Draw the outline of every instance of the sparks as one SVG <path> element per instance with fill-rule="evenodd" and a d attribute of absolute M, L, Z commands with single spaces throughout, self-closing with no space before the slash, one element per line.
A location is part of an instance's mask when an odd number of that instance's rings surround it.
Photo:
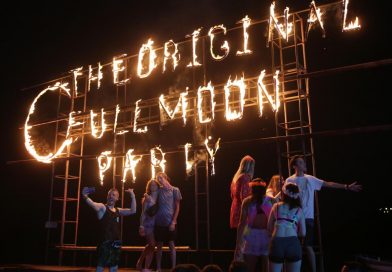
<path fill-rule="evenodd" d="M 212 137 L 207 137 L 209 138 L 206 138 L 204 143 L 206 147 L 208 153 L 210 157 L 210 162 L 212 167 L 211 170 L 211 175 L 215 175 L 215 169 L 214 162 L 216 153 L 218 150 L 220 146 L 219 145 L 221 139 L 219 138 L 215 144 L 215 148 L 210 148 L 208 145 L 208 143 L 211 138 Z"/>
<path fill-rule="evenodd" d="M 133 126 L 133 132 L 138 133 L 146 133 L 148 130 L 147 126 L 144 126 L 144 128 L 137 128 L 137 120 L 140 116 L 140 114 L 141 110 L 139 106 L 139 102 L 142 100 L 140 98 L 135 104 L 135 116 Z"/>
<path fill-rule="evenodd" d="M 263 111 L 263 94 L 266 96 L 268 101 L 272 107 L 273 111 L 277 111 L 278 110 L 280 106 L 279 93 L 279 80 L 278 76 L 280 71 L 276 71 L 274 76 L 273 77 L 275 84 L 275 104 L 270 94 L 268 92 L 265 85 L 264 86 L 263 80 L 265 76 L 265 70 L 263 70 L 260 75 L 258 79 L 258 84 L 257 82 L 258 88 L 259 109 L 259 114 L 261 118 Z"/>
<path fill-rule="evenodd" d="M 198 108 L 199 122 L 202 123 L 207 123 L 212 122 L 210 121 L 214 119 L 214 114 L 216 102 L 214 102 L 214 88 L 211 84 L 211 82 L 209 82 L 207 86 L 200 86 L 198 89 L 198 94 L 197 92 L 198 97 L 198 101 L 197 102 Z M 211 100 L 211 111 L 212 119 L 211 117 L 203 118 L 203 109 L 202 105 L 203 99 L 203 94 L 202 96 L 203 91 L 208 91 L 210 92 Z"/>
<path fill-rule="evenodd" d="M 227 28 L 222 25 L 218 25 L 210 28 L 208 34 L 210 37 L 210 52 L 212 57 L 216 60 L 222 60 L 228 56 L 230 49 L 227 40 L 224 41 L 220 48 L 224 51 L 224 55 L 217 55 L 214 53 L 213 46 L 213 40 L 215 35 L 214 34 L 215 30 L 219 29 L 223 30 L 224 35 L 226 35 L 227 30 L 225 29 Z"/>
<path fill-rule="evenodd" d="M 74 85 L 73 83 L 74 93 L 75 97 L 79 95 L 78 90 L 77 92 L 78 88 L 77 80 L 78 76 L 84 75 L 83 74 L 83 73 L 79 71 L 82 71 L 83 67 L 78 67 L 80 68 L 77 68 L 73 70 L 71 70 L 71 71 L 73 75 L 73 81 Z"/>
<path fill-rule="evenodd" d="M 111 166 L 112 159 L 111 152 L 112 151 L 103 151 L 97 159 L 99 172 L 99 177 L 101 185 L 103 185 L 104 175 L 104 174 Z"/>
<path fill-rule="evenodd" d="M 165 158 L 165 154 L 159 147 L 155 147 L 150 150 L 151 158 L 151 164 L 152 178 L 155 178 L 156 170 L 157 169 L 154 169 L 159 167 L 161 172 L 165 172 L 165 165 L 166 161 Z M 161 155 L 161 159 L 157 158 L 156 154 L 157 150 Z"/>
<path fill-rule="evenodd" d="M 189 88 L 187 87 L 185 92 L 183 92 L 180 94 L 181 98 L 182 111 L 182 115 L 184 126 L 186 125 L 186 119 L 187 121 L 186 115 L 187 111 L 188 103 L 187 99 L 188 91 Z"/>
<path fill-rule="evenodd" d="M 197 61 L 196 47 L 198 39 L 198 37 L 202 28 L 199 28 L 196 30 L 191 34 L 192 38 L 192 42 L 193 58 L 191 62 L 187 65 L 187 67 L 200 66 L 202 65 Z M 189 37 L 188 35 L 187 37 Z"/>
<path fill-rule="evenodd" d="M 113 58 L 113 64 L 112 62 L 113 70 L 113 83 L 116 85 L 122 85 L 126 84 L 129 80 L 129 78 L 123 80 L 119 80 L 119 72 L 121 72 L 125 70 L 125 66 L 123 64 L 124 60 L 122 59 L 127 56 L 127 54 L 123 54 L 119 56 Z"/>
<path fill-rule="evenodd" d="M 344 32 L 345 31 L 353 30 L 361 28 L 361 25 L 359 25 L 359 20 L 357 16 L 354 22 L 351 21 L 348 25 L 346 25 L 346 21 L 347 17 L 348 9 L 349 0 L 343 0 L 344 10 L 343 23 L 343 27 L 342 31 Z"/>
<path fill-rule="evenodd" d="M 156 57 L 156 55 L 155 50 L 151 49 L 154 42 L 150 39 L 149 38 L 147 44 L 143 44 L 139 51 L 138 60 L 137 73 L 140 78 L 145 78 L 149 76 L 153 70 L 153 69 L 157 67 L 157 65 L 155 61 Z M 144 57 L 147 52 L 149 52 L 149 60 L 148 71 L 144 73 L 143 72 L 143 61 Z"/>
<path fill-rule="evenodd" d="M 190 163 L 189 158 L 189 150 L 192 145 L 193 144 L 187 143 L 186 143 L 184 147 L 185 151 L 185 160 L 186 172 L 188 176 L 191 171 L 193 166 L 194 161 L 192 160 Z"/>
<path fill-rule="evenodd" d="M 95 127 L 97 126 L 94 120 L 94 116 L 95 118 L 98 114 L 93 112 L 93 110 L 90 111 L 90 117 L 91 123 L 90 121 L 91 131 L 91 135 L 95 138 L 101 138 L 103 135 L 106 129 L 107 125 L 106 125 L 104 117 L 105 113 L 103 107 L 101 110 L 101 132 L 98 136 L 98 129 Z"/>
<path fill-rule="evenodd" d="M 61 144 L 59 149 L 54 154 L 50 153 L 44 156 L 38 154 L 33 144 L 33 140 L 31 138 L 30 131 L 32 127 L 29 123 L 31 115 L 35 112 L 35 105 L 41 96 L 43 96 L 46 92 L 59 90 L 65 92 L 70 99 L 71 97 L 70 90 L 68 87 L 67 89 L 68 83 L 64 83 L 56 82 L 54 86 L 49 86 L 38 94 L 33 101 L 30 107 L 29 112 L 25 121 L 24 130 L 25 142 L 25 146 L 28 152 L 38 161 L 45 163 L 50 163 L 52 159 L 58 157 L 68 145 L 72 144 L 74 140 L 73 138 L 66 138 L 64 142 Z"/>
<path fill-rule="evenodd" d="M 120 112 L 120 108 L 118 104 L 116 105 L 115 116 L 115 121 L 113 127 L 113 132 L 116 133 L 117 124 L 118 118 L 118 116 Z"/>
<path fill-rule="evenodd" d="M 138 155 L 138 156 L 133 155 L 132 152 L 135 150 L 133 149 L 129 149 L 126 154 L 125 167 L 124 165 L 123 176 L 122 182 L 126 182 L 126 178 L 128 170 L 129 171 L 131 171 L 133 180 L 131 181 L 135 182 L 136 180 L 135 167 L 136 169 L 137 164 L 141 161 L 142 157 L 143 156 Z"/>
<path fill-rule="evenodd" d="M 88 84 L 88 91 L 90 91 L 91 87 L 91 82 L 97 80 L 97 89 L 100 89 L 101 83 L 101 81 L 103 77 L 102 68 L 102 66 L 99 61 L 98 63 L 97 74 L 96 76 L 93 76 L 93 69 L 91 65 L 89 65 L 89 69 Z"/>
<path fill-rule="evenodd" d="M 243 24 L 243 36 L 244 38 L 243 49 L 244 47 L 243 51 L 237 51 L 236 54 L 238 56 L 242 55 L 251 54 L 252 52 L 252 51 L 248 49 L 248 43 L 249 35 L 247 31 L 248 27 L 250 26 L 251 20 L 248 16 L 247 14 L 246 16 L 239 22 Z"/>
<path fill-rule="evenodd" d="M 246 86 L 244 82 L 244 77 L 241 77 L 240 81 L 236 79 L 233 81 L 231 81 L 230 77 L 227 83 L 224 87 L 225 93 L 225 102 L 226 110 L 225 112 L 226 120 L 230 121 L 238 119 L 241 119 L 243 115 L 243 111 L 245 102 L 245 90 Z M 232 111 L 230 108 L 230 96 L 231 88 L 233 87 L 238 87 L 240 92 L 240 110 L 237 112 L 236 110 Z"/>
<path fill-rule="evenodd" d="M 284 13 L 284 22 L 285 22 L 284 26 L 278 22 L 277 18 L 275 16 L 275 11 L 274 13 L 275 6 L 275 2 L 273 2 L 270 7 L 270 17 L 269 22 L 268 39 L 268 43 L 272 41 L 273 28 L 277 29 L 277 30 L 281 37 L 287 41 L 288 41 L 289 34 L 292 32 L 292 28 L 293 24 L 292 23 L 288 23 L 289 13 L 289 8 L 287 7 L 285 8 Z"/>
<path fill-rule="evenodd" d="M 322 19 L 322 15 L 323 15 L 320 10 L 320 8 L 317 8 L 315 3 L 313 0 L 310 5 L 310 8 L 309 17 L 307 21 L 308 23 L 307 34 L 308 34 L 313 26 L 314 25 L 318 22 L 322 31 L 322 35 L 324 39 L 325 37 L 325 31 Z"/>
<path fill-rule="evenodd" d="M 170 59 L 172 59 L 173 67 L 173 71 L 175 70 L 178 65 L 178 63 L 180 59 L 180 54 L 178 54 L 178 45 L 172 40 L 170 40 L 164 44 L 164 57 L 163 68 L 163 72 L 165 72 L 166 68 L 167 61 Z M 172 53 L 169 52 L 169 47 L 174 47 L 174 52 Z"/>

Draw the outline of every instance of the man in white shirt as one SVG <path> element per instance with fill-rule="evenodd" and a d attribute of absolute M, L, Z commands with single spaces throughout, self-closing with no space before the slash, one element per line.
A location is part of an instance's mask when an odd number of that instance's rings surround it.
<path fill-rule="evenodd" d="M 290 166 L 295 170 L 295 174 L 287 178 L 285 182 L 292 182 L 297 184 L 300 189 L 300 194 L 303 212 L 305 217 L 306 225 L 306 235 L 304 243 L 310 267 L 312 272 L 316 272 L 316 261 L 313 248 L 314 242 L 314 191 L 318 191 L 325 187 L 339 189 L 344 189 L 349 191 L 360 192 L 363 187 L 356 182 L 349 184 L 344 184 L 321 180 L 311 175 L 305 174 L 306 170 L 306 164 L 302 156 L 294 156 L 290 162 Z"/>

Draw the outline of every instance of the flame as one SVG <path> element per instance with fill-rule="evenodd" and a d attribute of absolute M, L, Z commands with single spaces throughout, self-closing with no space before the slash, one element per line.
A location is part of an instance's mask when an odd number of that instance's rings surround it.
<path fill-rule="evenodd" d="M 357 16 L 354 22 L 352 20 L 348 25 L 347 27 L 346 22 L 347 17 L 348 9 L 349 0 L 343 0 L 344 10 L 343 28 L 342 31 L 346 31 L 353 30 L 361 28 L 361 25 L 359 25 L 359 20 Z"/>
<path fill-rule="evenodd" d="M 98 136 L 98 130 L 94 121 L 94 117 L 98 115 L 98 114 L 93 112 L 93 110 L 90 111 L 91 127 L 91 135 L 95 138 L 101 138 L 103 135 L 105 131 L 107 126 L 105 123 L 104 115 L 105 115 L 104 109 L 102 107 L 101 112 L 101 132 Z"/>
<path fill-rule="evenodd" d="M 248 49 L 248 43 L 249 35 L 247 32 L 247 28 L 250 26 L 251 20 L 248 16 L 247 14 L 240 22 L 242 22 L 243 26 L 243 30 L 244 44 L 244 50 L 242 51 L 237 51 L 236 54 L 238 56 L 242 55 L 251 54 L 252 52 L 252 51 Z"/>
<path fill-rule="evenodd" d="M 97 89 L 100 89 L 101 83 L 101 79 L 103 78 L 102 67 L 102 66 L 99 61 L 98 63 L 97 74 L 96 76 L 93 76 L 93 69 L 91 65 L 89 65 L 89 69 L 88 84 L 88 91 L 90 91 L 91 87 L 91 82 L 97 80 Z"/>
<path fill-rule="evenodd" d="M 143 156 L 136 156 L 132 155 L 132 152 L 135 150 L 133 149 L 129 149 L 126 154 L 126 159 L 124 168 L 123 173 L 123 177 L 122 181 L 125 182 L 126 182 L 126 175 L 128 171 L 131 171 L 134 183 L 136 179 L 135 170 L 135 169 L 138 163 L 141 161 L 142 157 Z"/>
<path fill-rule="evenodd" d="M 57 82 L 54 86 L 49 86 L 38 94 L 33 101 L 30 107 L 29 112 L 26 118 L 24 127 L 25 145 L 28 152 L 38 161 L 45 163 L 50 163 L 52 159 L 58 157 L 68 145 L 72 144 L 74 140 L 73 138 L 69 138 L 67 137 L 55 154 L 51 153 L 44 156 L 38 154 L 33 144 L 33 140 L 31 138 L 30 131 L 33 127 L 28 124 L 30 120 L 30 116 L 34 113 L 35 109 L 35 105 L 41 96 L 43 96 L 46 92 L 51 91 L 55 91 L 59 89 L 63 91 L 71 98 L 70 90 L 68 87 L 67 89 L 68 83 L 64 83 Z"/>
<path fill-rule="evenodd" d="M 163 94 L 161 94 L 159 98 L 159 105 L 161 112 L 166 112 L 170 119 L 173 119 L 176 113 L 180 110 L 182 99 L 181 94 L 176 105 L 174 109 L 175 110 L 170 110 L 165 104 L 165 100 Z"/>
<path fill-rule="evenodd" d="M 97 159 L 98 163 L 99 173 L 99 177 L 101 185 L 103 185 L 104 173 L 111 167 L 112 157 L 109 155 L 111 155 L 111 151 L 103 151 Z"/>
<path fill-rule="evenodd" d="M 226 120 L 231 121 L 237 119 L 241 119 L 243 115 L 243 111 L 245 102 L 245 90 L 246 86 L 244 82 L 244 77 L 241 77 L 240 81 L 236 79 L 233 81 L 231 81 L 230 77 L 227 83 L 224 87 L 225 93 L 225 100 L 226 110 L 225 117 L 226 115 Z M 235 86 L 239 88 L 240 94 L 240 110 L 239 112 L 235 111 L 237 110 L 231 111 L 229 104 L 230 102 L 229 100 L 230 94 L 230 90 L 232 86 Z"/>
<path fill-rule="evenodd" d="M 69 119 L 67 131 L 66 137 L 67 139 L 70 135 L 71 127 L 75 127 L 76 126 L 81 125 L 85 122 L 75 122 L 75 120 L 73 116 L 76 112 L 75 112 L 73 111 L 69 113 Z M 81 111 L 79 111 L 76 113 L 81 113 Z"/>
<path fill-rule="evenodd" d="M 259 113 L 261 118 L 263 111 L 263 92 L 267 99 L 268 101 L 272 107 L 273 111 L 278 111 L 279 107 L 280 107 L 279 90 L 279 80 L 278 76 L 280 71 L 276 71 L 274 76 L 273 77 L 275 84 L 275 104 L 270 94 L 268 92 L 265 85 L 264 86 L 263 80 L 265 76 L 265 70 L 263 70 L 260 75 L 258 79 L 258 88 L 259 108 Z"/>
<path fill-rule="evenodd" d="M 214 103 L 214 88 L 211 84 L 211 82 L 209 82 L 207 86 L 200 86 L 198 89 L 197 96 L 198 94 L 198 105 L 197 103 L 198 108 L 199 122 L 202 123 L 207 123 L 212 122 L 210 121 L 214 119 L 214 111 L 216 103 L 215 101 Z M 203 119 L 203 115 L 202 106 L 203 99 L 202 92 L 205 91 L 209 91 L 211 96 L 211 110 L 212 118 L 207 118 Z"/>
<path fill-rule="evenodd" d="M 273 2 L 270 7 L 269 32 L 268 30 L 268 42 L 272 42 L 272 37 L 273 29 L 276 28 L 281 37 L 287 41 L 288 41 L 289 34 L 292 32 L 292 28 L 293 24 L 292 23 L 288 23 L 289 13 L 289 8 L 287 7 L 285 8 L 284 13 L 284 19 L 285 23 L 284 25 L 280 24 L 275 16 L 275 11 L 274 13 L 275 6 L 275 2 Z"/>
<path fill-rule="evenodd" d="M 206 139 L 204 143 L 206 147 L 208 153 L 210 157 L 210 162 L 212 166 L 211 171 L 211 175 L 215 175 L 215 169 L 214 162 L 216 153 L 218 150 L 220 146 L 219 145 L 221 139 L 219 138 L 215 144 L 215 149 L 208 146 L 209 139 L 211 139 L 211 137 L 206 138 Z"/>
<path fill-rule="evenodd" d="M 118 118 L 118 116 L 120 112 L 120 108 L 118 104 L 117 103 L 116 108 L 115 121 L 113 127 L 113 132 L 116 133 L 117 124 Z"/>
<path fill-rule="evenodd" d="M 189 159 L 188 152 L 189 154 L 189 148 L 193 145 L 189 143 L 186 143 L 184 147 L 185 149 L 185 159 L 186 173 L 189 174 L 191 172 L 194 161 L 192 160 L 190 163 L 188 159 Z"/>
<path fill-rule="evenodd" d="M 140 98 L 135 104 L 135 115 L 133 127 L 133 132 L 138 133 L 145 133 L 149 130 L 148 129 L 146 125 L 144 128 L 137 128 L 137 120 L 140 116 L 141 109 L 139 107 L 139 103 L 141 100 Z"/>
<path fill-rule="evenodd" d="M 159 147 L 155 147 L 150 150 L 151 158 L 151 163 L 152 167 L 151 168 L 152 174 L 152 178 L 154 178 L 156 173 L 155 168 L 158 168 L 158 166 L 161 170 L 161 172 L 165 172 L 165 165 L 166 161 L 164 157 L 165 157 L 165 155 Z M 159 160 L 156 156 L 156 151 L 159 151 L 161 154 L 162 158 L 160 159 Z"/>
<path fill-rule="evenodd" d="M 183 92 L 180 94 L 181 98 L 182 111 L 182 115 L 184 126 L 186 125 L 186 116 L 188 104 L 187 98 L 186 98 L 188 94 L 188 90 L 189 88 L 187 87 L 185 92 Z"/>
<path fill-rule="evenodd" d="M 197 61 L 196 46 L 196 44 L 198 40 L 198 36 L 200 35 L 200 32 L 202 28 L 198 28 L 198 29 L 194 31 L 191 35 L 192 37 L 192 41 L 193 57 L 192 61 L 187 65 L 187 67 L 200 66 L 202 65 Z M 188 35 L 187 37 L 189 37 Z"/>
<path fill-rule="evenodd" d="M 163 68 L 163 72 L 165 72 L 166 68 L 167 61 L 170 59 L 172 59 L 173 63 L 173 71 L 175 70 L 178 65 L 178 63 L 180 59 L 180 53 L 179 55 L 178 52 L 178 45 L 172 40 L 170 40 L 164 44 L 164 59 Z M 174 52 L 171 54 L 169 51 L 169 47 L 172 46 L 174 47 Z M 178 56 L 176 55 L 178 54 Z"/>
<path fill-rule="evenodd" d="M 224 51 L 224 55 L 216 55 L 213 50 L 213 42 L 214 36 L 215 36 L 213 32 L 218 29 L 222 29 L 225 36 L 227 31 L 225 27 L 221 24 L 210 28 L 208 35 L 210 36 L 210 52 L 212 57 L 217 60 L 221 60 L 228 56 L 230 49 L 227 40 L 225 40 L 223 44 L 220 48 Z"/>
<path fill-rule="evenodd" d="M 117 85 L 122 85 L 129 81 L 129 78 L 119 81 L 119 72 L 121 72 L 125 70 L 125 66 L 121 64 L 124 62 L 122 58 L 126 57 L 127 55 L 128 54 L 123 54 L 119 56 L 113 58 L 113 64 L 112 62 L 113 70 L 113 83 Z"/>
<path fill-rule="evenodd" d="M 80 94 L 77 92 L 78 88 L 77 83 L 77 77 L 81 75 L 84 75 L 82 74 L 84 73 L 80 72 L 83 68 L 84 67 L 81 67 L 77 68 L 73 70 L 70 71 L 73 73 L 73 79 L 74 95 L 77 96 Z"/>
<path fill-rule="evenodd" d="M 317 8 L 315 3 L 313 0 L 310 5 L 310 10 L 309 17 L 307 21 L 308 23 L 308 27 L 307 32 L 308 34 L 314 24 L 318 21 L 323 34 L 323 37 L 325 37 L 325 31 L 322 19 L 322 15 L 323 15 L 320 10 L 320 8 Z"/>
<path fill-rule="evenodd" d="M 155 61 L 156 57 L 156 55 L 155 50 L 151 49 L 154 42 L 150 39 L 149 38 L 147 44 L 143 44 L 139 51 L 137 73 L 140 78 L 145 78 L 149 76 L 153 70 L 153 69 L 157 67 L 157 65 Z M 148 72 L 144 73 L 142 72 L 143 68 L 143 58 L 147 51 L 149 51 L 149 61 Z"/>

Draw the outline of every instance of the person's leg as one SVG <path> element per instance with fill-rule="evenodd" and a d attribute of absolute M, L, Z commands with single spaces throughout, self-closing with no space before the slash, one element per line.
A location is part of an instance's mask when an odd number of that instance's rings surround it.
<path fill-rule="evenodd" d="M 153 257 L 155 248 L 155 243 L 154 234 L 152 233 L 146 236 L 146 237 L 148 244 L 146 248 L 145 265 L 145 269 L 149 269 L 152 262 Z"/>
<path fill-rule="evenodd" d="M 161 266 L 162 254 L 162 250 L 163 242 L 158 242 L 156 243 L 157 247 L 156 257 L 157 267 L 156 267 L 158 272 L 162 271 L 161 270 Z"/>
<path fill-rule="evenodd" d="M 117 272 L 118 268 L 118 265 L 114 266 L 113 266 L 109 268 L 109 271 L 112 272 Z"/>
<path fill-rule="evenodd" d="M 104 267 L 100 266 L 97 266 L 96 268 L 96 272 L 103 272 L 104 271 Z"/>
<path fill-rule="evenodd" d="M 300 260 L 296 262 L 290 262 L 286 263 L 287 271 L 288 272 L 300 272 L 301 268 L 301 263 L 302 261 Z"/>
<path fill-rule="evenodd" d="M 176 250 L 174 241 L 169 241 L 169 246 L 171 258 L 172 269 L 174 269 L 176 265 Z"/>
<path fill-rule="evenodd" d="M 269 272 L 281 272 L 282 270 L 283 263 L 275 263 L 270 260 L 269 263 Z"/>
<path fill-rule="evenodd" d="M 256 270 L 256 265 L 258 260 L 258 256 L 246 254 L 244 254 L 244 260 L 247 265 L 248 269 L 249 272 L 255 272 Z"/>
<path fill-rule="evenodd" d="M 316 272 L 316 259 L 314 251 L 312 246 L 305 246 L 306 254 L 307 254 L 307 258 L 310 269 L 311 272 Z"/>
<path fill-rule="evenodd" d="M 268 256 L 266 255 L 261 255 L 259 259 L 261 260 L 261 271 L 264 272 L 268 272 L 268 268 L 269 264 Z"/>

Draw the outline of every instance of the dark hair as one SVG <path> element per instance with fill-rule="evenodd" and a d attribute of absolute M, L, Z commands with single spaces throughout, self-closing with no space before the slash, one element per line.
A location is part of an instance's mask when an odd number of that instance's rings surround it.
<path fill-rule="evenodd" d="M 214 264 L 210 264 L 205 266 L 204 267 L 201 271 L 202 272 L 223 272 L 223 271 L 218 265 Z"/>
<path fill-rule="evenodd" d="M 193 264 L 178 264 L 170 271 L 173 272 L 200 272 L 200 268 L 197 266 Z"/>
<path fill-rule="evenodd" d="M 266 193 L 266 183 L 260 178 L 256 178 L 249 183 L 249 185 L 251 189 L 252 201 L 256 201 L 257 203 L 262 204 L 263 201 Z"/>
<path fill-rule="evenodd" d="M 244 261 L 234 261 L 236 260 L 232 261 L 229 267 L 229 272 L 247 272 L 249 271 L 247 265 Z"/>
<path fill-rule="evenodd" d="M 291 209 L 299 207 L 300 208 L 302 207 L 300 197 L 294 198 L 291 197 L 284 193 L 282 189 L 282 201 L 287 204 L 289 205 L 289 209 L 291 210 Z M 299 194 L 299 189 L 297 185 L 292 183 L 285 185 L 286 190 L 287 190 L 292 193 L 297 194 Z"/>
<path fill-rule="evenodd" d="M 296 164 L 297 159 L 303 159 L 305 158 L 301 155 L 297 155 L 293 156 L 290 160 L 289 164 L 291 168 L 295 168 L 294 167 Z"/>

